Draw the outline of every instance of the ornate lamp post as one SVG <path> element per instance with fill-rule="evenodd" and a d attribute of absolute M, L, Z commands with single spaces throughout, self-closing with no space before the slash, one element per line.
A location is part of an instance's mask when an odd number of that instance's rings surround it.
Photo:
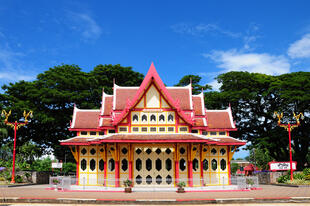
<path fill-rule="evenodd" d="M 33 112 L 31 111 L 30 110 L 27 114 L 25 110 L 23 114 L 24 118 L 24 122 L 16 122 L 18 121 L 12 122 L 8 122 L 8 118 L 11 114 L 11 109 L 8 114 L 5 110 L 2 110 L 1 116 L 4 117 L 5 117 L 4 123 L 7 125 L 12 126 L 10 127 L 14 128 L 14 140 L 13 157 L 13 161 L 12 176 L 11 183 L 15 183 L 15 164 L 16 146 L 16 135 L 17 131 L 20 127 L 25 126 L 28 122 L 28 117 L 32 118 L 33 116 Z"/>
<path fill-rule="evenodd" d="M 280 114 L 276 112 L 275 111 L 273 116 L 275 119 L 278 118 L 278 124 L 279 126 L 284 128 L 288 131 L 289 137 L 289 142 L 290 160 L 290 179 L 293 180 L 293 174 L 292 159 L 291 142 L 291 130 L 292 130 L 300 125 L 300 123 L 299 119 L 301 118 L 302 120 L 304 119 L 304 115 L 301 113 L 297 115 L 294 113 L 293 112 L 294 117 L 296 120 L 296 124 L 290 124 L 290 122 L 287 123 L 289 124 L 281 124 L 281 120 L 283 116 L 283 113 Z"/>

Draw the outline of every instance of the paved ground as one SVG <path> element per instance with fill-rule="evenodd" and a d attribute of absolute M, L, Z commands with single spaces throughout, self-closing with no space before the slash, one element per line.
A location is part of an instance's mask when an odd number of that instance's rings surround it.
<path fill-rule="evenodd" d="M 0 205 L 5 206 L 3 205 L 10 206 L 58 206 L 62 204 L 38 204 L 32 203 L 34 204 L 16 203 L 18 204 L 0 204 Z M 263 205 L 280 206 L 278 205 L 285 206 L 310 206 L 310 203 L 268 203 Z M 260 206 L 263 204 L 261 203 L 257 204 L 245 204 L 248 206 Z M 229 204 L 229 206 L 244 206 L 244 204 Z M 214 204 L 198 204 L 201 206 L 214 206 Z M 66 206 L 76 206 L 79 204 L 66 204 Z M 86 204 L 82 206 L 93 206 L 98 204 Z M 227 206 L 227 204 L 216 204 L 219 206 Z M 194 206 L 192 205 L 181 205 L 184 206 Z M 151 206 L 159 206 L 157 205 L 148 205 Z M 115 204 L 111 205 L 110 206 L 115 206 Z M 127 206 L 127 204 L 126 204 L 122 206 Z M 136 205 L 137 206 L 142 206 L 140 205 Z M 131 206 L 135 206 L 135 205 L 131 205 Z M 110 205 L 106 205 L 108 206 Z"/>
<path fill-rule="evenodd" d="M 117 204 L 126 205 L 145 204 L 149 205 L 156 204 L 168 205 L 173 204 L 200 204 L 207 205 L 211 203 L 216 203 L 220 204 L 224 203 L 228 204 L 243 205 L 240 203 L 251 203 L 248 205 L 271 205 L 271 203 L 283 203 L 280 205 L 297 205 L 294 203 L 300 203 L 300 205 L 310 205 L 310 187 L 299 188 L 267 185 L 263 185 L 261 190 L 221 192 L 189 192 L 181 194 L 174 192 L 135 192 L 131 193 L 117 192 L 66 192 L 50 190 L 47 190 L 48 185 L 31 185 L 33 186 L 11 187 L 0 187 L 0 203 L 4 203 L 4 205 L 9 205 L 13 204 L 18 205 L 24 205 L 32 203 L 40 203 L 46 205 L 53 203 L 77 205 L 84 204 Z"/>
<path fill-rule="evenodd" d="M 47 190 L 46 191 L 47 185 L 34 185 L 32 186 L 14 187 L 4 188 L 0 188 L 0 197 L 4 198 L 8 197 L 39 198 L 73 198 L 96 199 L 133 199 L 137 200 L 154 199 L 208 199 L 231 198 L 276 198 L 299 197 L 310 197 L 310 187 L 299 188 L 291 187 L 287 187 L 267 185 L 261 185 L 262 189 L 258 190 L 235 192 L 189 192 L 181 194 L 174 192 L 136 192 L 132 193 L 114 192 L 66 192 Z"/>

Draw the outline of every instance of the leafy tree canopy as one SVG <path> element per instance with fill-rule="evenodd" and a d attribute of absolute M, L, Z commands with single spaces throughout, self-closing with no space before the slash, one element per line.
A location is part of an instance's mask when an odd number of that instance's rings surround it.
<path fill-rule="evenodd" d="M 60 65 L 52 68 L 38 75 L 36 80 L 31 82 L 21 81 L 15 83 L 11 83 L 2 87 L 5 93 L 0 95 L 0 100 L 3 105 L 1 109 L 12 110 L 12 114 L 9 121 L 19 120 L 24 110 L 28 111 L 32 109 L 34 116 L 26 127 L 18 129 L 18 139 L 17 143 L 19 147 L 24 142 L 31 141 L 40 146 L 45 152 L 49 147 L 53 148 L 56 156 L 60 159 L 64 159 L 65 153 L 70 154 L 67 148 L 59 147 L 59 140 L 65 139 L 75 134 L 68 131 L 69 124 L 72 117 L 72 111 L 74 103 L 80 108 L 100 108 L 102 92 L 103 87 L 107 93 L 112 93 L 113 77 L 118 85 L 127 86 L 135 86 L 140 85 L 143 80 L 143 74 L 133 71 L 131 67 L 123 67 L 119 65 L 99 65 L 89 72 L 84 72 L 76 65 Z M 5 140 L 12 142 L 13 132 L 10 128 L 9 137 Z"/>
<path fill-rule="evenodd" d="M 310 123 L 309 119 L 310 91 L 310 72 L 298 72 L 280 75 L 281 76 L 272 76 L 263 74 L 243 72 L 228 72 L 217 77 L 218 82 L 221 84 L 220 91 L 213 91 L 205 94 L 205 100 L 207 108 L 218 109 L 226 108 L 230 102 L 238 131 L 231 133 L 232 136 L 252 142 L 249 148 L 256 148 L 269 151 L 270 158 L 280 161 L 289 161 L 288 140 L 288 135 L 287 131 L 277 125 L 277 121 L 273 117 L 273 111 L 284 111 L 284 116 L 283 121 L 287 123 L 289 121 L 294 123 L 293 112 L 297 113 L 303 112 L 306 118 L 302 121 L 300 126 L 292 131 L 292 135 L 293 159 L 297 161 L 299 168 L 303 167 L 307 160 L 306 156 L 309 154 L 310 140 Z"/>
<path fill-rule="evenodd" d="M 180 80 L 178 84 L 174 85 L 177 86 L 186 86 L 192 83 L 192 93 L 194 94 L 198 94 L 205 90 L 209 89 L 213 89 L 212 88 L 211 86 L 206 84 L 204 85 L 200 85 L 199 83 L 201 79 L 201 77 L 197 75 L 186 75 Z"/>

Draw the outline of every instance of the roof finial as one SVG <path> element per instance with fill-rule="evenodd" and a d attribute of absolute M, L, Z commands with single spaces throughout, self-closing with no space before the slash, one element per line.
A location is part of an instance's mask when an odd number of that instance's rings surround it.
<path fill-rule="evenodd" d="M 113 87 L 115 84 L 115 78 L 113 78 Z"/>
<path fill-rule="evenodd" d="M 190 77 L 190 85 L 192 85 L 192 77 Z"/>
<path fill-rule="evenodd" d="M 229 101 L 229 108 L 231 108 L 231 103 Z"/>

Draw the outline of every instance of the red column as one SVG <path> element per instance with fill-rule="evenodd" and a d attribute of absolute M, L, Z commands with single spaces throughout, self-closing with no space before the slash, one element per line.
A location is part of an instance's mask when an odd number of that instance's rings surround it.
<path fill-rule="evenodd" d="M 107 158 L 108 160 L 107 155 L 107 147 L 108 146 L 104 145 L 104 186 L 107 186 Z M 105 131 L 106 133 L 106 130 Z"/>
<path fill-rule="evenodd" d="M 201 143 L 200 145 L 200 173 L 201 183 L 203 187 L 204 185 L 204 181 L 203 166 L 203 161 L 205 157 L 203 155 L 203 147 Z M 203 132 L 201 131 L 200 131 L 201 133 Z"/>
<path fill-rule="evenodd" d="M 176 184 L 179 183 L 179 162 L 177 159 L 175 162 L 175 182 Z"/>
<path fill-rule="evenodd" d="M 132 162 L 130 159 L 129 164 L 129 180 L 132 180 L 133 179 L 132 170 Z"/>
<path fill-rule="evenodd" d="M 228 184 L 231 185 L 231 173 L 230 158 L 230 146 L 227 146 L 227 158 L 228 162 L 227 160 L 228 168 Z"/>
<path fill-rule="evenodd" d="M 119 161 L 115 161 L 115 187 L 119 187 L 120 186 L 119 183 Z"/>
<path fill-rule="evenodd" d="M 200 175 L 202 186 L 204 186 L 204 180 L 203 167 L 203 160 L 201 160 L 200 171 Z"/>
<path fill-rule="evenodd" d="M 128 146 L 128 152 L 129 150 L 128 154 L 129 168 L 128 167 L 129 171 L 129 180 L 131 180 L 132 182 L 133 178 L 133 174 L 132 163 L 133 151 L 132 146 L 130 143 Z"/>
<path fill-rule="evenodd" d="M 193 165 L 191 160 L 189 160 L 188 168 L 189 172 L 188 171 L 189 175 L 189 186 L 192 187 L 193 185 Z"/>
<path fill-rule="evenodd" d="M 292 158 L 291 143 L 291 127 L 290 123 L 288 123 L 288 127 L 289 139 L 289 145 L 290 159 L 290 174 L 291 172 L 290 176 L 291 175 L 290 179 L 293 180 L 293 171 L 292 162 Z"/>
<path fill-rule="evenodd" d="M 76 179 L 77 177 L 76 185 L 79 185 L 79 160 L 80 162 L 79 155 L 79 146 L 76 146 L 77 155 L 76 170 Z"/>
<path fill-rule="evenodd" d="M 104 162 L 104 186 L 107 186 L 107 179 L 106 181 L 107 177 L 107 160 L 106 162 L 107 158 L 106 157 L 106 160 Z"/>
<path fill-rule="evenodd" d="M 16 141 L 17 125 L 17 121 L 15 121 L 14 126 L 14 140 L 13 155 L 13 163 L 12 172 L 12 176 L 11 183 L 15 183 L 15 164 L 16 148 Z"/>

